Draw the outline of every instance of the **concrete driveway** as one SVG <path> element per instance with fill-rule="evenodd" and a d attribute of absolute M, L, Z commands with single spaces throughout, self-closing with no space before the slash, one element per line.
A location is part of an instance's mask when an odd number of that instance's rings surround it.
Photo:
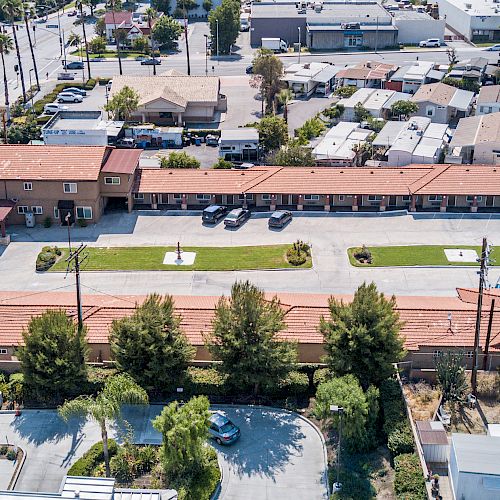
<path fill-rule="evenodd" d="M 220 498 L 228 500 L 259 499 L 277 500 L 285 498 L 318 500 L 327 499 L 325 476 L 326 465 L 323 444 L 319 434 L 309 422 L 293 413 L 268 408 L 250 407 L 218 407 L 230 417 L 242 430 L 241 440 L 229 447 L 216 447 L 223 472 L 223 482 Z M 5 438 L 26 450 L 27 458 L 16 487 L 16 491 L 58 491 L 61 481 L 71 464 L 100 439 L 100 431 L 95 423 L 73 418 L 67 425 L 61 421 L 54 410 L 25 410 L 19 418 L 9 414 L 0 414 L 0 427 Z M 152 427 L 151 422 L 162 410 L 162 405 L 124 408 L 123 417 L 133 427 L 135 443 L 161 444 L 161 435 Z M 123 426 L 112 426 L 110 436 L 120 438 L 123 434 Z"/>
<path fill-rule="evenodd" d="M 283 231 L 270 231 L 267 227 L 267 214 L 255 214 L 250 221 L 236 231 L 225 230 L 223 223 L 213 227 L 202 226 L 199 215 L 167 215 L 163 212 L 143 211 L 130 214 L 116 214 L 104 216 L 99 224 L 83 228 L 72 228 L 72 239 L 76 242 L 84 241 L 89 245 L 106 246 L 175 245 L 179 241 L 182 246 L 235 246 L 286 243 L 291 243 L 299 239 L 310 242 L 313 248 L 313 268 L 309 270 L 283 270 L 224 272 L 183 271 L 163 272 L 122 272 L 82 273 L 83 293 L 146 294 L 151 292 L 194 295 L 219 295 L 228 292 L 236 279 L 248 279 L 266 290 L 303 293 L 351 293 L 364 281 L 375 281 L 381 291 L 403 295 L 455 295 L 455 287 L 477 287 L 476 269 L 463 267 L 429 268 L 377 268 L 367 269 L 351 267 L 345 250 L 350 246 L 431 244 L 480 245 L 483 235 L 487 235 L 492 245 L 500 245 L 500 214 L 422 214 L 404 215 L 392 213 L 380 214 L 353 214 L 297 213 L 291 223 Z M 74 290 L 73 276 L 65 277 L 64 273 L 35 273 L 34 266 L 36 255 L 44 244 L 51 243 L 66 245 L 67 229 L 60 227 L 27 229 L 21 226 L 9 227 L 13 241 L 0 257 L 0 290 L 40 291 L 58 289 Z M 500 267 L 495 267 L 489 273 L 490 282 L 495 284 L 500 274 Z"/>

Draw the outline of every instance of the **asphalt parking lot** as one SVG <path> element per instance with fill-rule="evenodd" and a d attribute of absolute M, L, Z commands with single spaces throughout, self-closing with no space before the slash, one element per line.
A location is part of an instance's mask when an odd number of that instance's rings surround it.
<path fill-rule="evenodd" d="M 188 215 L 180 212 L 136 211 L 130 214 L 117 213 L 104 216 L 98 224 L 72 229 L 72 240 L 98 246 L 123 246 L 176 245 L 178 241 L 183 246 L 237 246 L 266 244 L 291 243 L 299 239 L 311 243 L 313 254 L 313 269 L 295 270 L 240 271 L 98 272 L 83 273 L 82 282 L 84 293 L 145 294 L 153 292 L 186 295 L 218 295 L 228 293 L 234 281 L 248 279 L 264 290 L 303 293 L 352 293 L 363 281 L 374 281 L 382 292 L 403 295 L 430 295 L 455 296 L 455 287 L 477 287 L 476 268 L 450 266 L 443 268 L 355 268 L 350 265 L 346 250 L 350 246 L 430 244 L 479 245 L 484 235 L 488 236 L 490 243 L 500 245 L 500 217 L 496 214 L 404 214 L 296 213 L 293 221 L 282 230 L 268 230 L 266 213 L 256 214 L 238 230 L 227 230 L 221 222 L 214 227 L 202 226 L 200 214 Z M 65 228 L 55 226 L 49 229 L 40 226 L 31 229 L 21 226 L 8 227 L 12 242 L 0 257 L 0 290 L 13 291 L 47 290 L 73 287 L 73 276 L 65 278 L 64 273 L 36 273 L 33 265 L 41 248 L 49 242 L 62 246 L 66 245 L 67 235 Z M 496 283 L 500 273 L 500 266 L 490 269 L 489 278 L 491 283 Z"/>
<path fill-rule="evenodd" d="M 279 410 L 255 407 L 219 407 L 241 428 L 242 438 L 228 448 L 215 445 L 223 472 L 222 490 L 219 498 L 229 500 L 258 499 L 279 500 L 285 498 L 318 500 L 327 499 L 327 490 L 324 475 L 326 464 L 322 440 L 313 426 L 307 421 L 295 414 Z M 27 451 L 27 458 L 16 486 L 16 491 L 33 491 L 56 492 L 67 470 L 91 445 L 100 440 L 100 431 L 97 424 L 79 419 L 73 419 L 67 424 L 61 421 L 54 410 L 25 410 L 19 418 L 9 414 L 0 414 L 0 426 L 9 442 L 17 444 Z M 135 443 L 161 444 L 161 435 L 151 426 L 151 420 L 161 412 L 162 405 L 153 405 L 145 407 L 124 407 L 123 417 L 133 427 Z M 123 426 L 112 425 L 110 429 L 110 437 L 124 438 Z"/>

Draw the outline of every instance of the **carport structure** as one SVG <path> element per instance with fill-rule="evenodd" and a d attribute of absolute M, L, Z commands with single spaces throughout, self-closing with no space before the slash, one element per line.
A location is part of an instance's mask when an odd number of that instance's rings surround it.
<path fill-rule="evenodd" d="M 15 203 L 9 200 L 0 200 L 0 237 L 5 239 L 6 235 L 6 221 L 9 215 L 13 209 L 15 205 Z"/>

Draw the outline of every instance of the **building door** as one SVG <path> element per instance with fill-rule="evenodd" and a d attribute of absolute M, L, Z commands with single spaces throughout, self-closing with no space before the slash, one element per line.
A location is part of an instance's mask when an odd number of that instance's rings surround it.
<path fill-rule="evenodd" d="M 448 195 L 448 200 L 447 205 L 450 207 L 455 207 L 456 205 L 456 196 L 454 195 L 450 195 L 449 197 Z"/>
<path fill-rule="evenodd" d="M 487 196 L 486 198 L 485 205 L 488 207 L 492 207 L 494 206 L 494 202 L 495 198 L 494 196 Z"/>
<path fill-rule="evenodd" d="M 73 200 L 59 200 L 57 207 L 59 211 L 59 215 L 60 219 L 62 225 L 67 225 L 66 217 L 70 213 L 69 220 L 69 225 L 72 225 L 75 221 L 75 204 Z"/>
<path fill-rule="evenodd" d="M 396 196 L 389 196 L 389 203 L 388 201 L 389 206 L 396 206 L 397 204 L 397 200 Z"/>
<path fill-rule="evenodd" d="M 219 205 L 223 204 L 222 203 L 222 195 L 216 195 L 215 198 L 215 203 Z"/>
<path fill-rule="evenodd" d="M 354 48 L 361 47 L 362 45 L 363 39 L 363 35 L 361 34 L 344 34 L 344 47 L 347 48 Z"/>

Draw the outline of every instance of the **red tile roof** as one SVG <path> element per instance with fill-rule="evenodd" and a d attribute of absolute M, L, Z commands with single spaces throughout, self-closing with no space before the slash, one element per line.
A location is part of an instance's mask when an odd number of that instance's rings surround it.
<path fill-rule="evenodd" d="M 397 297 L 397 309 L 403 323 L 401 334 L 405 339 L 405 348 L 409 351 L 417 351 L 420 347 L 435 348 L 455 347 L 473 350 L 476 309 L 474 304 L 464 301 L 457 297 Z M 15 346 L 22 343 L 22 331 L 33 317 L 39 315 L 48 309 L 65 308 L 71 317 L 76 318 L 75 295 L 71 293 L 38 293 L 0 292 L 0 346 Z M 330 295 L 298 294 L 283 293 L 277 295 L 285 312 L 286 329 L 279 335 L 285 339 L 294 340 L 302 344 L 323 344 L 323 338 L 317 330 L 321 316 L 329 317 L 328 300 Z M 109 329 L 113 319 L 131 315 L 136 303 L 141 303 L 146 296 L 118 296 L 86 295 L 83 299 L 84 321 L 88 328 L 88 342 L 95 344 L 107 343 Z M 182 327 L 191 343 L 203 346 L 203 334 L 210 331 L 215 306 L 220 297 L 208 296 L 175 296 L 176 312 L 182 316 Z M 500 314 L 496 313 L 493 320 L 490 352 L 500 352 Z M 484 308 L 480 342 L 484 346 L 488 320 L 489 310 Z M 336 300 L 349 301 L 353 297 L 337 295 Z M 274 294 L 266 294 L 270 299 Z"/>
<path fill-rule="evenodd" d="M 0 222 L 5 221 L 7 217 L 10 213 L 15 205 L 15 203 L 9 200 L 0 200 Z"/>
<path fill-rule="evenodd" d="M 130 25 L 132 24 L 132 13 L 128 11 L 121 11 L 117 12 L 105 12 L 105 24 L 111 25 L 116 24 L 117 28 L 123 23 Z"/>
<path fill-rule="evenodd" d="M 97 180 L 102 166 L 111 150 L 105 146 L 63 146 L 41 145 L 0 145 L 0 180 L 33 180 L 90 181 Z"/>
<path fill-rule="evenodd" d="M 139 161 L 142 151 L 141 149 L 113 149 L 106 162 L 102 168 L 102 172 L 107 173 L 112 173 L 133 174 L 138 166 Z"/>

